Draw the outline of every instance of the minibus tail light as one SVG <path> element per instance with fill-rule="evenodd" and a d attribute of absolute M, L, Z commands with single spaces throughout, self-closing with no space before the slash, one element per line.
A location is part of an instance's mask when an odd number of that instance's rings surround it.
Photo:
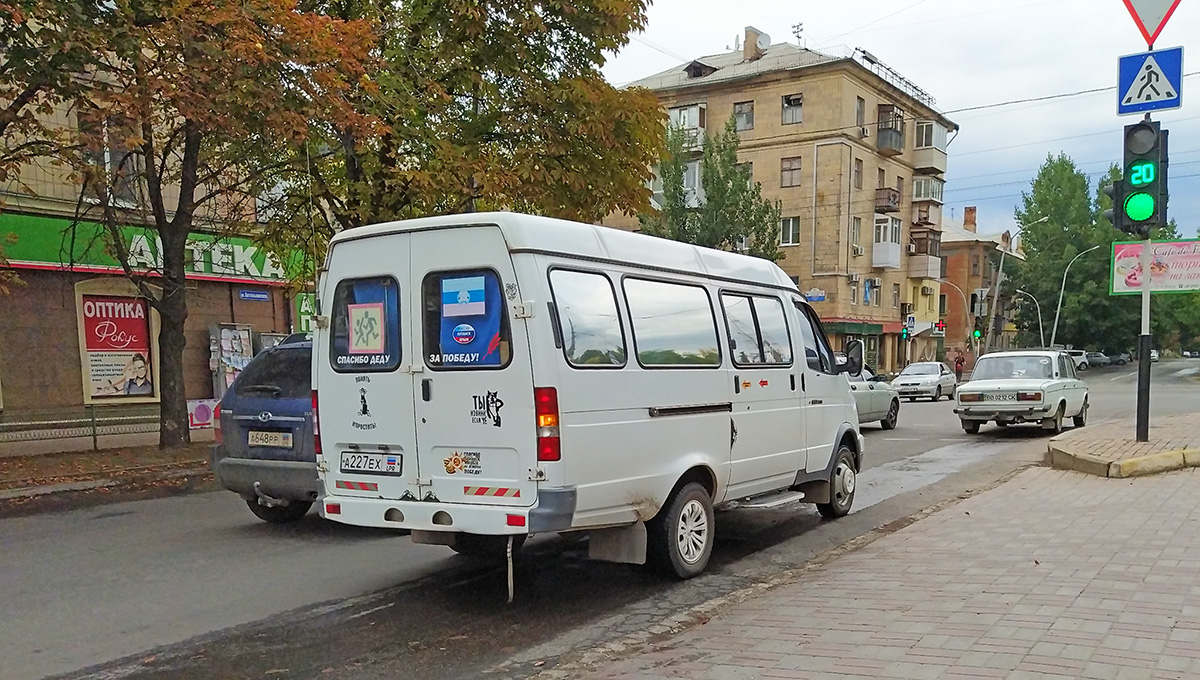
<path fill-rule="evenodd" d="M 317 390 L 312 390 L 312 430 L 314 439 L 315 451 L 316 455 L 321 455 L 322 451 L 319 428 L 318 403 L 318 394 Z"/>
<path fill-rule="evenodd" d="M 561 453 L 559 423 L 559 410 L 556 387 L 539 387 L 534 389 L 535 409 L 537 421 L 537 460 L 542 461 L 557 461 L 561 459 Z"/>

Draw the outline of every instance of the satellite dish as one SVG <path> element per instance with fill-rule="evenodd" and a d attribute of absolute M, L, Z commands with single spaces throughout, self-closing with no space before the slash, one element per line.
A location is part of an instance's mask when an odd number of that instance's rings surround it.
<path fill-rule="evenodd" d="M 769 36 L 765 34 L 759 34 L 756 41 L 756 45 L 759 49 L 764 51 L 768 49 L 771 43 L 771 40 Z"/>

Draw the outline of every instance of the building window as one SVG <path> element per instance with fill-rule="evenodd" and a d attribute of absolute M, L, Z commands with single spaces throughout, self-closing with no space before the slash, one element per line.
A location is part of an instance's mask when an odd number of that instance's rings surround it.
<path fill-rule="evenodd" d="M 978 276 L 980 273 L 980 259 L 978 253 L 973 253 L 971 256 L 971 276 Z"/>
<path fill-rule="evenodd" d="M 933 148 L 944 151 L 947 149 L 947 129 L 940 124 L 930 121 L 919 121 L 916 125 L 916 130 L 915 149 Z"/>
<path fill-rule="evenodd" d="M 885 188 L 886 182 L 886 174 L 884 168 L 877 168 L 877 189 Z"/>
<path fill-rule="evenodd" d="M 782 124 L 799 124 L 803 122 L 802 117 L 802 108 L 803 98 L 802 94 L 795 94 L 782 96 Z"/>
<path fill-rule="evenodd" d="M 754 126 L 754 101 L 734 103 L 734 113 L 737 131 L 753 130 Z"/>
<path fill-rule="evenodd" d="M 781 187 L 793 187 L 800 186 L 801 182 L 801 157 L 792 157 L 781 159 Z"/>
<path fill-rule="evenodd" d="M 904 178 L 901 176 L 897 176 L 896 181 L 896 188 L 900 195 L 902 199 L 904 192 Z"/>
<path fill-rule="evenodd" d="M 913 182 L 913 199 L 919 201 L 931 201 L 939 203 L 943 203 L 944 181 L 936 178 L 915 178 Z"/>
<path fill-rule="evenodd" d="M 706 104 L 692 104 L 692 105 L 677 107 L 669 109 L 669 121 L 672 126 L 685 129 L 704 129 L 706 125 Z"/>
<path fill-rule="evenodd" d="M 799 245 L 800 221 L 798 217 L 789 217 L 781 219 L 780 245 L 786 246 Z"/>
<path fill-rule="evenodd" d="M 856 124 L 859 128 L 866 126 L 865 115 L 866 105 L 865 100 L 861 97 L 856 97 L 856 101 L 855 118 Z"/>
<path fill-rule="evenodd" d="M 943 294 L 944 295 L 939 295 L 939 315 L 943 316 L 947 314 L 947 296 Z"/>
<path fill-rule="evenodd" d="M 901 220 L 896 217 L 891 217 L 891 227 L 892 231 L 891 238 L 891 242 L 898 244 L 901 242 Z"/>
<path fill-rule="evenodd" d="M 858 159 L 854 159 L 853 172 L 853 183 L 855 189 L 863 189 L 863 163 L 862 159 Z"/>
<path fill-rule="evenodd" d="M 88 165 L 95 169 L 95 174 L 87 179 L 89 183 L 85 188 L 89 199 L 98 200 L 105 194 L 117 205 L 136 205 L 139 196 L 140 164 L 138 155 L 128 148 L 124 140 L 128 136 L 121 131 L 121 121 L 117 117 L 101 118 L 84 114 L 80 116 L 78 121 L 80 133 L 87 139 L 91 139 L 94 143 L 84 150 L 84 157 Z M 104 187 L 99 186 L 98 182 L 104 182 Z"/>
<path fill-rule="evenodd" d="M 852 217 L 850 240 L 852 245 L 860 245 L 861 233 L 862 217 Z"/>
<path fill-rule="evenodd" d="M 900 305 L 901 289 L 901 285 L 897 283 L 893 285 L 892 297 L 893 307 L 898 309 Z"/>
<path fill-rule="evenodd" d="M 946 258 L 940 258 L 940 279 L 946 279 L 948 274 L 948 267 Z"/>
<path fill-rule="evenodd" d="M 850 301 L 851 305 L 858 305 L 858 282 L 850 282 Z"/>
<path fill-rule="evenodd" d="M 879 307 L 881 306 L 882 292 L 879 285 L 872 285 L 871 290 L 873 294 L 873 302 L 874 306 Z"/>

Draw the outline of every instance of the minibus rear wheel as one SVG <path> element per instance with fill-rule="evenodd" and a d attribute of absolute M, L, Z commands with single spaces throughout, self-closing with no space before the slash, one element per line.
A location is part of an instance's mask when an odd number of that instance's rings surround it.
<path fill-rule="evenodd" d="M 691 578 L 703 572 L 711 556 L 715 523 L 711 498 L 707 490 L 699 483 L 690 482 L 678 489 L 659 513 L 647 523 L 648 559 L 654 567 L 665 573 L 683 579 Z"/>

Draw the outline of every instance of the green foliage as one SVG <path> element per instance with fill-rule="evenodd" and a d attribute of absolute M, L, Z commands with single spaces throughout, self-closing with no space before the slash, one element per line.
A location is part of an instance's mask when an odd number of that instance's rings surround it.
<path fill-rule="evenodd" d="M 700 183 L 704 202 L 690 207 L 684 187 L 684 174 L 691 158 L 686 131 L 672 128 L 668 133 L 666 151 L 659 164 L 664 196 L 663 204 L 657 213 L 640 213 L 639 218 L 644 233 L 702 246 L 727 250 L 734 249 L 744 238 L 750 255 L 774 261 L 782 255 L 778 248 L 782 207 L 763 199 L 760 184 L 752 181 L 748 167 L 738 162 L 739 141 L 735 118 L 731 116 L 720 135 L 705 137 L 700 162 Z"/>
<path fill-rule="evenodd" d="M 1029 225 L 1021 232 L 1026 260 L 1013 275 L 1013 285 L 1034 295 L 1041 303 L 1047 342 L 1051 339 L 1055 311 L 1065 268 L 1075 256 L 1095 246 L 1099 247 L 1076 260 L 1067 274 L 1056 338 L 1058 344 L 1104 351 L 1132 351 L 1140 331 L 1140 297 L 1109 295 L 1112 243 L 1134 239 L 1114 228 L 1101 215 L 1112 203 L 1100 190 L 1120 177 L 1119 167 L 1112 165 L 1092 192 L 1088 178 L 1067 155 L 1048 156 L 1014 214 L 1018 222 Z M 1174 347 L 1193 342 L 1200 333 L 1200 294 L 1163 295 L 1154 295 L 1151 320 L 1157 346 Z M 1016 321 L 1019 331 L 1018 342 L 1029 345 L 1038 344 L 1038 324 L 1035 305 L 1021 303 Z M 1178 238 L 1174 222 L 1152 234 L 1158 240 Z M 1051 218 L 1044 223 L 1031 224 L 1047 214 Z"/>

